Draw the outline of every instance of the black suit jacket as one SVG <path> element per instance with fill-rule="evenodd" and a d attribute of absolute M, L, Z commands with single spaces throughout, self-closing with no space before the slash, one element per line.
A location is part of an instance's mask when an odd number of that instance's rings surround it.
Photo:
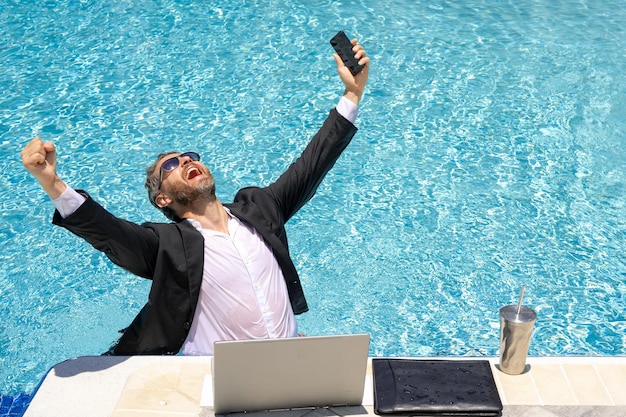
<path fill-rule="evenodd" d="M 64 219 L 56 211 L 52 223 L 64 227 L 87 241 L 95 248 L 103 252 L 116 264 L 141 277 L 153 279 L 147 303 L 109 352 L 118 355 L 147 354 L 176 354 L 186 339 L 193 319 L 201 285 L 204 262 L 203 237 L 187 220 L 174 223 L 147 223 L 140 225 L 115 217 L 85 193 L 87 200 L 73 214 Z M 287 286 L 292 307 L 296 315 L 308 310 L 298 274 L 289 253 L 285 224 L 315 193 L 320 183 L 352 139 L 357 129 L 333 108 L 320 129 L 297 160 L 273 183 L 265 188 L 251 187 L 239 190 L 232 203 L 226 205 L 236 217 L 254 227 L 271 247 L 274 255 L 282 270 Z"/>

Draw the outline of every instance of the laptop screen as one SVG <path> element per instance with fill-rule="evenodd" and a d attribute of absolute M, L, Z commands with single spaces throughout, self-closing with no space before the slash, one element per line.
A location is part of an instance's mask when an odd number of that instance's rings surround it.
<path fill-rule="evenodd" d="M 216 414 L 235 412 L 351 405 L 361 405 L 363 396 L 370 338 L 368 334 L 342 335 L 217 342 L 214 347 L 213 370 L 213 403 Z"/>

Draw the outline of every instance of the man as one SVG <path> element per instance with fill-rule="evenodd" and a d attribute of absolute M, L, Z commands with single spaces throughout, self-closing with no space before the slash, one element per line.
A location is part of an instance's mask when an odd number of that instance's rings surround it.
<path fill-rule="evenodd" d="M 115 217 L 98 204 L 85 192 L 73 190 L 57 176 L 55 146 L 36 137 L 21 151 L 23 165 L 38 181 L 57 207 L 52 221 L 84 239 L 118 265 L 139 276 L 152 280 L 148 302 L 108 353 L 119 355 L 144 354 L 177 354 L 182 348 L 183 354 L 212 355 L 214 341 L 259 338 L 292 337 L 297 335 L 296 315 L 308 310 L 298 274 L 290 257 L 284 225 L 314 194 L 318 186 L 357 132 L 353 124 L 368 77 L 369 60 L 362 46 L 352 40 L 354 56 L 365 68 L 354 76 L 335 53 L 338 73 L 345 87 L 344 95 L 298 159 L 272 184 L 264 188 L 250 187 L 239 190 L 231 204 L 223 204 L 215 197 L 215 185 L 210 170 L 200 162 L 200 156 L 193 152 L 161 154 L 155 163 L 147 169 L 146 185 L 150 201 L 174 223 L 147 223 L 140 225 Z"/>

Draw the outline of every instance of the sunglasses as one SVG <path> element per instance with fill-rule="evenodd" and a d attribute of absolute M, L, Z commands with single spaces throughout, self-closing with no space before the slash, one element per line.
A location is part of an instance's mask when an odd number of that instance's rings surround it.
<path fill-rule="evenodd" d="M 158 190 L 160 190 L 162 184 L 163 172 L 170 172 L 179 167 L 180 163 L 180 158 L 188 157 L 193 161 L 200 161 L 200 155 L 195 152 L 185 152 L 173 157 L 169 158 L 162 163 L 160 169 L 158 185 Z"/>

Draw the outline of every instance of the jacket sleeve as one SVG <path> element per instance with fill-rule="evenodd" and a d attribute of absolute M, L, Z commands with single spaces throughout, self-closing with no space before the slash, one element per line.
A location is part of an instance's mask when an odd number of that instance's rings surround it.
<path fill-rule="evenodd" d="M 63 219 L 57 210 L 53 217 L 53 224 L 63 227 L 86 241 L 96 249 L 104 253 L 111 261 L 134 274 L 148 279 L 153 276 L 159 245 L 159 238 L 154 229 L 127 221 L 116 217 L 92 199 L 88 194 L 81 192 L 87 199 L 73 214 Z"/>
<path fill-rule="evenodd" d="M 321 128 L 315 135 L 297 160 L 272 184 L 268 188 L 280 207 L 286 222 L 313 197 L 319 185 L 348 145 L 358 129 L 333 108 Z"/>

